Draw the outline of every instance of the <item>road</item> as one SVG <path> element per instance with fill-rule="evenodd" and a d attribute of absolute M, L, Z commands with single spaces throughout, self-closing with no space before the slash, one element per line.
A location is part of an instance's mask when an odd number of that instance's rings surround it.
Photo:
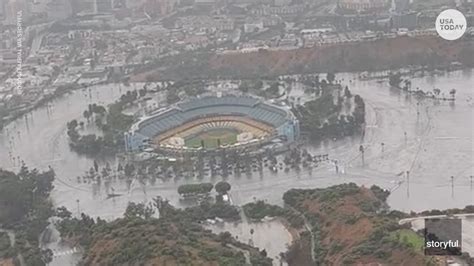
<path fill-rule="evenodd" d="M 401 219 L 399 222 L 400 226 L 401 225 L 408 223 L 411 223 L 420 220 L 430 219 L 445 218 L 460 218 L 464 219 L 467 218 L 474 217 L 474 213 L 464 213 L 466 214 L 462 214 L 446 215 L 438 215 L 424 216 L 420 216 L 409 218 Z"/>
<path fill-rule="evenodd" d="M 312 226 L 308 221 L 305 215 L 293 207 L 289 206 L 288 206 L 290 209 L 302 216 L 306 230 L 310 233 L 311 239 L 311 259 L 314 263 L 316 261 L 315 250 L 315 237 L 312 228 Z"/>

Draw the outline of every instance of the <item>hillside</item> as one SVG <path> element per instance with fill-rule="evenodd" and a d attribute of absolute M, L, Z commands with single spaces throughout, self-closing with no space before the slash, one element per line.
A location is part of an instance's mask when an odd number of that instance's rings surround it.
<path fill-rule="evenodd" d="M 216 55 L 210 59 L 210 68 L 223 74 L 226 69 L 232 69 L 233 72 L 248 75 L 255 73 L 263 75 L 276 75 L 288 73 L 298 73 L 334 71 L 338 72 L 367 71 L 384 69 L 401 68 L 409 65 L 432 66 L 447 64 L 454 61 L 459 61 L 469 66 L 474 66 L 474 40 L 470 39 L 454 42 L 445 41 L 436 36 L 414 37 L 403 37 L 351 44 L 347 44 L 282 51 L 261 51 L 252 53 L 238 54 Z"/>
<path fill-rule="evenodd" d="M 424 257 L 422 249 L 422 238 L 410 229 L 399 226 L 397 217 L 404 214 L 396 212 L 389 212 L 385 210 L 385 201 L 388 193 L 375 186 L 370 189 L 352 184 L 344 184 L 325 189 L 303 190 L 291 190 L 284 194 L 285 203 L 304 215 L 306 222 L 311 229 L 314 240 L 314 255 L 317 262 L 323 265 L 436 265 L 440 263 L 433 257 Z M 287 255 L 290 265 L 310 265 L 310 237 L 307 233 L 302 239 L 303 243 L 293 247 Z"/>
<path fill-rule="evenodd" d="M 183 265 L 229 266 L 250 264 L 257 265 L 271 265 L 271 259 L 267 258 L 265 252 L 261 252 L 257 249 L 236 241 L 228 232 L 217 235 L 199 225 L 200 218 L 203 208 L 197 208 L 182 210 L 175 209 L 165 202 L 160 202 L 154 206 L 160 206 L 160 219 L 152 217 L 155 207 L 138 204 L 129 205 L 124 217 L 111 222 L 106 222 L 99 219 L 95 220 L 83 214 L 81 219 L 73 218 L 65 211 L 65 218 L 57 224 L 63 238 L 68 241 L 80 245 L 85 251 L 82 263 L 86 265 L 116 266 L 123 265 L 164 265 L 168 266 Z"/>
<path fill-rule="evenodd" d="M 131 81 L 145 81 L 189 78 L 217 78 L 222 77 L 245 78 L 259 78 L 267 76 L 296 73 L 300 74 L 307 73 L 312 73 L 370 71 L 389 69 L 399 69 L 410 65 L 432 67 L 447 66 L 452 62 L 460 62 L 467 67 L 474 67 L 474 39 L 469 37 L 453 42 L 447 41 L 435 36 L 429 36 L 411 37 L 404 36 L 396 38 L 386 39 L 367 42 L 351 43 L 320 47 L 316 47 L 274 51 L 262 50 L 257 52 L 245 53 L 216 54 L 206 53 L 190 54 L 162 59 L 153 66 L 148 66 L 132 77 Z"/>
<path fill-rule="evenodd" d="M 40 172 L 36 169 L 30 170 L 23 165 L 18 174 L 0 169 L 0 265 L 17 265 L 20 257 L 23 258 L 25 265 L 45 265 L 51 261 L 52 252 L 49 249 L 43 250 L 39 248 L 39 236 L 48 225 L 48 220 L 52 213 L 52 204 L 49 199 L 49 195 L 53 187 L 53 181 L 56 173 L 51 169 L 45 172 Z M 6 232 L 6 229 L 15 239 L 14 244 L 10 239 Z"/>

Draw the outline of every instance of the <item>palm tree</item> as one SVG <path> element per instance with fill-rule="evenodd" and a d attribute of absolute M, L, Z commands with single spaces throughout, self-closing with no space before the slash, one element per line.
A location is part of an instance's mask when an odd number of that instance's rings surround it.
<path fill-rule="evenodd" d="M 456 90 L 454 89 L 452 89 L 449 93 L 453 99 L 455 98 Z"/>

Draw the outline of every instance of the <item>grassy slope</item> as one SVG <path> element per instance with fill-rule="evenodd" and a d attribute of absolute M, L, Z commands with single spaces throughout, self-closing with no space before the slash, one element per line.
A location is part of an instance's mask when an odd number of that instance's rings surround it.
<path fill-rule="evenodd" d="M 105 225 L 101 233 L 94 234 L 89 250 L 83 260 L 86 265 L 202 265 L 245 265 L 245 256 L 230 244 L 226 244 L 219 236 L 205 230 L 197 224 L 164 221 L 159 219 L 143 220 L 139 219 L 133 220 L 120 219 Z M 249 250 L 251 254 L 258 256 L 258 252 L 251 247 L 242 247 Z"/>
<path fill-rule="evenodd" d="M 286 193 L 285 201 L 300 211 L 303 212 L 313 226 L 313 230 L 317 236 L 316 249 L 317 258 L 323 265 L 347 265 L 377 263 L 389 265 L 429 265 L 436 265 L 437 261 L 432 258 L 423 256 L 419 248 L 419 237 L 413 231 L 399 227 L 396 219 L 378 212 L 385 201 L 376 197 L 372 190 L 354 185 L 341 185 L 325 189 L 307 190 L 293 190 Z M 397 232 L 401 237 L 396 239 Z"/>

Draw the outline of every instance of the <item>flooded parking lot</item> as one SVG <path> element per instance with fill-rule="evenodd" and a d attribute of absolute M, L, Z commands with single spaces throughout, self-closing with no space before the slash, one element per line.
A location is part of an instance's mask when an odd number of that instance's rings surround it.
<path fill-rule="evenodd" d="M 222 232 L 229 232 L 237 239 L 242 242 L 266 251 L 268 257 L 273 259 L 273 265 L 277 266 L 280 265 L 288 265 L 283 261 L 279 262 L 281 258 L 280 253 L 286 251 L 288 247 L 292 242 L 292 237 L 290 233 L 278 219 L 274 219 L 267 221 L 254 223 L 245 221 L 236 223 L 232 223 L 226 222 L 206 225 L 205 228 L 207 228 L 218 234 Z"/>

